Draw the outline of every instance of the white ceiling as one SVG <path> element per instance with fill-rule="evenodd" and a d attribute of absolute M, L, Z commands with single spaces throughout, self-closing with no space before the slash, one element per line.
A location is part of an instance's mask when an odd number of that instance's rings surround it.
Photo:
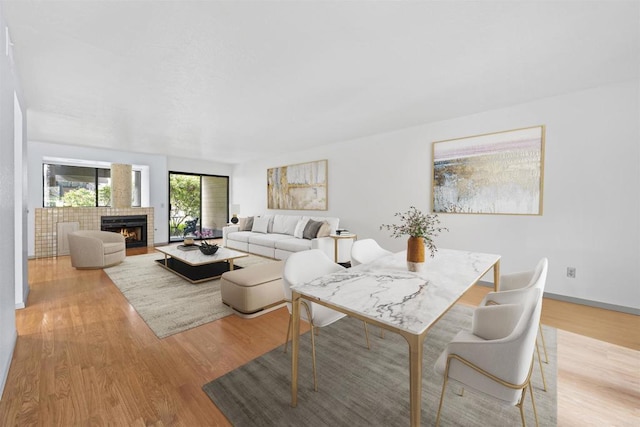
<path fill-rule="evenodd" d="M 528 1 L 406 1 L 52 1 L 14 0 L 1 3 L 14 45 L 14 55 L 28 111 L 28 138 L 33 140 L 198 158 L 234 163 L 291 150 L 298 150 L 459 116 L 638 77 L 640 66 L 640 7 L 638 2 Z"/>

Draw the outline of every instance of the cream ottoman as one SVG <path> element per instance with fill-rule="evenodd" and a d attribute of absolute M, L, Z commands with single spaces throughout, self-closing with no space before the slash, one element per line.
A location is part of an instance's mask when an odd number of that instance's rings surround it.
<path fill-rule="evenodd" d="M 255 317 L 272 311 L 284 305 L 284 293 L 282 279 L 283 261 L 279 261 L 226 272 L 221 277 L 221 295 L 223 303 L 231 307 L 237 315 L 247 318 Z"/>

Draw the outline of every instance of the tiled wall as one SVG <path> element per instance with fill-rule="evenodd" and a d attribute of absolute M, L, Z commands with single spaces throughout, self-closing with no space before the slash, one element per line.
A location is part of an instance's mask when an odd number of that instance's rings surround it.
<path fill-rule="evenodd" d="M 79 230 L 100 230 L 102 216 L 131 215 L 147 215 L 147 246 L 154 246 L 154 212 L 153 208 L 128 208 L 120 209 L 104 207 L 56 207 L 54 208 L 36 208 L 35 213 L 35 257 L 40 258 L 57 256 L 57 224 L 60 222 L 79 222 Z"/>

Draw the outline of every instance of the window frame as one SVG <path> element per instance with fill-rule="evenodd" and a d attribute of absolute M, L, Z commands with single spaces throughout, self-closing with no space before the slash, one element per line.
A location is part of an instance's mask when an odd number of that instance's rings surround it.
<path fill-rule="evenodd" d="M 100 205 L 99 195 L 100 183 L 100 179 L 104 179 L 106 175 L 104 172 L 100 175 L 100 171 L 107 171 L 109 180 L 109 186 L 111 186 L 110 178 L 111 179 L 110 168 L 106 167 L 72 164 L 52 162 L 53 161 L 43 161 L 42 166 L 42 204 L 43 208 L 48 208 L 65 207 L 67 206 L 52 206 L 46 204 L 46 195 L 49 187 L 47 180 L 46 167 L 71 167 L 89 170 L 93 170 L 93 181 L 95 197 L 93 206 L 69 206 L 72 207 L 111 207 L 111 199 L 108 205 Z M 139 185 L 137 193 L 138 204 L 133 204 L 133 198 L 131 207 L 142 207 L 142 171 L 137 169 L 132 169 L 132 186 L 136 181 Z"/>

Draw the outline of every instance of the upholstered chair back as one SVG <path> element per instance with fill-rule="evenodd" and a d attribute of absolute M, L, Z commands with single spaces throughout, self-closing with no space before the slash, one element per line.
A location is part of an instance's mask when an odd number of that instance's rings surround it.
<path fill-rule="evenodd" d="M 542 290 L 534 287 L 509 292 L 513 302 L 501 301 L 499 305 L 480 306 L 475 310 L 472 331 L 462 331 L 454 338 L 436 364 L 436 372 L 444 374 L 448 355 L 453 354 L 458 355 L 503 381 L 513 384 L 523 384 L 529 377 L 541 310 Z M 497 382 L 467 366 L 459 360 L 451 359 L 448 377 L 473 388 L 515 405 L 521 397 L 521 389 L 510 388 Z"/>
<path fill-rule="evenodd" d="M 370 262 L 383 256 L 390 255 L 391 252 L 382 248 L 374 239 L 361 239 L 354 242 L 351 249 L 351 266 L 354 267 L 358 265 Z"/>
<path fill-rule="evenodd" d="M 507 274 L 500 277 L 499 291 L 506 291 L 526 288 L 540 283 L 541 277 L 545 282 L 548 269 L 548 259 L 545 257 L 538 262 L 534 270 L 522 272 Z"/>
<path fill-rule="evenodd" d="M 291 301 L 292 294 L 291 287 L 309 282 L 319 277 L 336 272 L 345 270 L 345 267 L 335 263 L 322 251 L 318 249 L 314 249 L 291 254 L 285 262 L 283 274 L 283 281 L 285 300 Z M 308 303 L 312 319 L 307 318 L 306 310 L 301 310 L 301 318 L 309 321 L 313 320 L 314 325 L 322 327 L 344 316 L 343 314 L 314 303 Z M 292 308 L 290 302 L 286 303 L 290 313 Z"/>

